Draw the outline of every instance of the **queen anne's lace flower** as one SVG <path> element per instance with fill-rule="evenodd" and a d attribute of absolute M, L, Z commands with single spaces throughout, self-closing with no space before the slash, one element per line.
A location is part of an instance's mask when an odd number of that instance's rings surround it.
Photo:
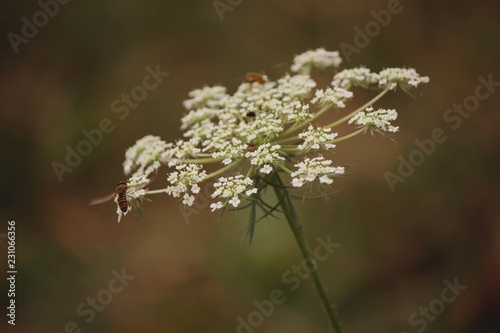
<path fill-rule="evenodd" d="M 354 97 L 352 92 L 342 88 L 334 87 L 333 89 L 329 88 L 325 89 L 326 90 L 320 89 L 316 90 L 315 97 L 311 101 L 311 103 L 317 103 L 333 105 L 337 108 L 345 108 L 344 100 Z"/>
<path fill-rule="evenodd" d="M 310 50 L 298 55 L 294 58 L 294 62 L 290 69 L 294 72 L 298 72 L 302 74 L 308 74 L 311 72 L 312 68 L 316 68 L 322 71 L 333 68 L 337 68 L 341 64 L 342 60 L 340 56 L 338 51 L 330 52 L 322 48 L 319 48 L 315 50 Z"/>
<path fill-rule="evenodd" d="M 399 127 L 391 125 L 390 121 L 396 120 L 397 116 L 396 110 L 392 109 L 380 109 L 376 111 L 373 111 L 373 107 L 369 107 L 364 111 L 362 111 L 353 116 L 349 121 L 349 124 L 354 123 L 358 125 L 364 126 L 372 128 L 383 131 L 394 132 L 398 131 Z"/>
<path fill-rule="evenodd" d="M 230 205 L 238 208 L 243 200 L 251 199 L 253 203 L 263 201 L 254 184 L 260 188 L 273 184 L 272 179 L 277 172 L 287 172 L 291 177 L 290 183 L 295 187 L 301 187 L 316 180 L 323 185 L 331 184 L 333 177 L 341 175 L 345 170 L 341 167 L 331 167 L 332 161 L 321 156 L 313 158 L 305 157 L 301 163 L 296 159 L 312 150 L 332 151 L 336 143 L 371 129 L 377 131 L 395 132 L 398 128 L 390 124 L 398 117 L 396 111 L 381 109 L 375 111 L 371 108 L 355 110 L 326 126 L 319 126 L 313 122 L 331 108 L 342 109 L 353 95 L 349 89 L 355 86 L 372 89 L 383 89 L 373 102 L 399 84 L 403 89 L 412 88 L 429 81 L 428 77 L 418 75 L 413 69 L 389 68 L 375 74 L 364 67 L 343 70 L 334 75 L 331 88 L 316 89 L 316 83 L 310 75 L 313 68 L 324 70 L 338 67 L 342 61 L 338 52 L 328 52 L 322 49 L 308 51 L 295 57 L 291 70 L 297 74 L 286 74 L 275 80 L 263 75 L 261 82 L 244 82 L 230 95 L 223 86 L 205 87 L 191 91 L 188 99 L 183 102 L 187 111 L 180 121 L 183 138 L 173 143 L 166 143 L 158 137 L 149 135 L 137 141 L 135 145 L 128 149 L 123 167 L 126 174 L 132 174 L 128 182 L 130 200 L 140 199 L 149 193 L 167 193 L 182 200 L 183 204 L 191 206 L 200 190 L 199 182 L 226 172 L 233 176 L 221 177 L 216 184 L 212 197 L 225 199 L 211 204 L 212 211 Z M 156 172 L 162 164 L 176 169 L 167 176 L 169 185 L 166 189 L 150 191 L 142 188 L 149 183 L 149 175 Z M 363 128 L 339 138 L 331 128 L 347 121 Z M 234 176 L 236 165 L 240 168 L 249 167 L 246 176 Z M 214 171 L 207 175 L 200 165 L 209 163 L 215 165 Z M 119 217 L 125 214 L 119 210 Z"/>
<path fill-rule="evenodd" d="M 142 188 L 148 184 L 149 184 L 150 180 L 151 179 L 148 179 L 146 175 L 141 175 L 139 176 L 133 176 L 129 178 L 127 182 L 127 186 L 130 188 Z"/>
<path fill-rule="evenodd" d="M 226 94 L 226 88 L 221 86 L 207 87 L 190 91 L 188 100 L 182 102 L 187 111 L 182 120 L 183 139 L 169 145 L 156 136 L 145 136 L 126 152 L 126 159 L 123 166 L 126 175 L 136 170 L 126 185 L 120 182 L 114 195 L 117 205 L 118 221 L 132 209 L 140 210 L 140 204 L 148 194 L 166 193 L 181 199 L 184 206 L 192 206 L 195 201 L 195 195 L 201 192 L 200 181 L 217 178 L 210 198 L 217 200 L 209 205 L 212 211 L 229 208 L 240 209 L 249 207 L 250 211 L 246 233 L 251 241 L 257 221 L 280 212 L 285 216 L 304 255 L 308 260 L 307 249 L 299 222 L 293 208 L 291 192 L 296 188 L 306 187 L 306 193 L 312 194 L 317 187 L 324 192 L 324 187 L 333 183 L 333 179 L 345 173 L 344 167 L 332 166 L 333 161 L 320 155 L 312 158 L 304 156 L 312 150 L 322 149 L 328 154 L 340 142 L 366 132 L 395 132 L 399 129 L 390 123 L 397 118 L 396 110 L 365 108 L 378 100 L 398 85 L 405 91 L 429 81 L 428 77 L 419 76 L 413 69 L 388 68 L 377 74 L 364 67 L 341 71 L 333 77 L 332 88 L 316 89 L 316 83 L 310 75 L 313 68 L 324 70 L 338 67 L 342 61 L 338 52 L 328 52 L 322 48 L 296 56 L 291 69 L 296 75 L 287 74 L 274 81 L 264 75 L 249 73 L 233 94 Z M 378 95 L 333 121 L 330 116 L 336 116 L 353 95 L 349 89 L 354 86 L 379 91 Z M 144 190 L 149 183 L 149 175 L 157 170 L 162 163 L 176 169 L 167 175 L 168 187 L 156 190 Z M 360 127 L 338 138 L 331 128 L 348 121 Z M 266 187 L 273 187 L 277 201 L 267 202 Z M 334 314 L 329 312 L 330 318 L 337 331 L 341 330 Z M 319 277 L 315 275 L 316 285 L 324 297 Z M 201 166 L 205 164 L 211 164 L 209 175 Z M 324 308 L 331 308 L 329 302 L 323 297 Z M 125 209 L 124 195 L 131 204 Z M 322 120 L 331 122 L 319 127 Z M 334 107 L 338 112 L 327 114 Z M 327 116 L 320 121 L 322 114 Z"/>
<path fill-rule="evenodd" d="M 341 71 L 335 75 L 331 84 L 332 86 L 345 89 L 349 89 L 353 86 L 360 86 L 364 88 L 367 88 L 379 82 L 379 75 L 376 73 L 372 73 L 369 68 L 361 67 L 356 68 L 346 69 Z"/>
<path fill-rule="evenodd" d="M 181 119 L 181 131 L 191 127 L 195 124 L 200 124 L 197 126 L 201 126 L 204 121 L 214 119 L 219 111 L 215 109 L 204 107 L 192 110 L 186 115 Z"/>
<path fill-rule="evenodd" d="M 212 157 L 216 159 L 223 159 L 222 164 L 226 165 L 230 164 L 235 158 L 239 158 L 244 155 L 245 151 L 246 144 L 245 144 L 240 140 L 236 138 L 232 138 L 232 140 L 228 142 L 226 141 L 220 141 L 212 143 L 207 147 L 213 148 L 214 152 L 212 153 Z"/>
<path fill-rule="evenodd" d="M 166 193 L 167 193 L 175 197 L 180 197 L 181 193 L 185 193 L 183 203 L 187 205 L 191 206 L 195 198 L 188 194 L 191 193 L 198 193 L 200 189 L 198 183 L 202 182 L 206 177 L 207 175 L 205 170 L 202 170 L 202 166 L 198 164 L 182 164 L 177 166 L 175 171 L 170 174 L 167 179 L 172 186 L 166 187 Z"/>
<path fill-rule="evenodd" d="M 306 181 L 307 182 L 310 183 L 317 179 L 323 184 L 331 184 L 332 180 L 331 180 L 330 176 L 339 175 L 344 173 L 344 167 L 333 167 L 329 166 L 333 163 L 331 160 L 326 160 L 323 156 L 319 156 L 311 159 L 306 157 L 303 161 L 294 166 L 298 169 L 291 174 L 292 178 L 292 185 L 295 187 L 302 187 Z"/>
<path fill-rule="evenodd" d="M 282 147 L 276 144 L 272 146 L 270 142 L 259 146 L 255 151 L 251 152 L 247 152 L 245 155 L 246 158 L 250 159 L 250 163 L 253 165 L 260 166 L 266 164 L 272 164 L 277 161 L 286 159 L 280 155 L 278 150 Z"/>
<path fill-rule="evenodd" d="M 405 88 L 411 87 L 415 88 L 421 83 L 429 83 L 429 77 L 425 76 L 421 76 L 412 68 L 389 68 L 382 70 L 379 74 L 379 86 L 385 86 L 390 83 L 390 88 L 388 89 L 394 90 L 398 84 Z"/>
<path fill-rule="evenodd" d="M 328 143 L 337 137 L 339 133 L 331 133 L 331 128 L 322 127 L 315 128 L 310 124 L 308 130 L 303 132 L 299 134 L 299 138 L 305 141 L 298 145 L 298 149 L 305 151 L 312 149 L 316 150 L 322 148 L 327 150 L 335 148 L 335 144 Z"/>
<path fill-rule="evenodd" d="M 125 159 L 123 166 L 125 174 L 130 174 L 132 170 L 137 169 L 132 176 L 138 176 L 143 175 L 147 176 L 158 169 L 161 165 L 158 161 L 162 153 L 174 145 L 165 143 L 160 137 L 149 135 L 137 141 L 134 146 L 130 147 L 126 152 Z"/>
<path fill-rule="evenodd" d="M 300 74 L 292 76 L 288 75 L 288 74 L 278 80 L 278 85 L 277 89 L 279 93 L 285 96 L 289 96 L 287 98 L 295 99 L 304 97 L 308 96 L 312 89 L 316 87 L 315 81 L 311 79 L 309 75 L 302 75 Z"/>
<path fill-rule="evenodd" d="M 213 185 L 215 189 L 214 193 L 212 194 L 212 198 L 230 198 L 228 202 L 235 208 L 239 206 L 240 201 L 240 196 L 244 193 L 249 196 L 257 192 L 257 188 L 250 188 L 251 185 L 253 185 L 253 180 L 249 178 L 242 175 L 235 175 L 237 176 L 224 177 L 220 177 L 217 182 Z M 223 207 L 222 202 L 218 202 L 211 205 L 212 210 L 219 209 Z"/>
<path fill-rule="evenodd" d="M 189 95 L 191 99 L 186 100 L 182 103 L 187 110 L 190 110 L 207 106 L 212 107 L 217 105 L 219 100 L 227 96 L 226 93 L 226 88 L 222 86 L 216 86 L 212 87 L 205 87 L 201 89 L 197 89 L 190 92 Z"/>
<path fill-rule="evenodd" d="M 168 162 L 168 166 L 174 166 L 180 163 L 183 163 L 183 160 L 190 157 L 196 157 L 200 154 L 201 150 L 198 146 L 200 142 L 200 138 L 196 137 L 192 137 L 188 141 L 180 140 L 174 146 L 170 148 L 165 150 L 160 156 L 160 160 L 164 162 Z"/>

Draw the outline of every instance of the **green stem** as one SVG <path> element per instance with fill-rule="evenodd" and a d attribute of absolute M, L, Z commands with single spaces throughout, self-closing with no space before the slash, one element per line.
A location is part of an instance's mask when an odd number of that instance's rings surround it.
<path fill-rule="evenodd" d="M 356 131 L 346 135 L 342 137 L 337 138 L 328 142 L 329 143 L 335 143 L 343 141 L 353 137 L 366 131 L 366 129 L 364 128 L 362 128 Z"/>
<path fill-rule="evenodd" d="M 292 203 L 291 198 L 288 192 L 284 187 L 280 177 L 277 172 L 272 177 L 277 184 L 274 188 L 275 193 L 281 205 L 283 212 L 292 231 L 303 256 L 314 279 L 315 285 L 327 313 L 329 318 L 337 333 L 342 333 L 342 329 L 336 312 L 330 302 L 321 279 L 316 269 L 315 270 L 314 260 L 309 251 L 299 220 Z"/>
<path fill-rule="evenodd" d="M 223 173 L 228 170 L 234 167 L 240 163 L 244 160 L 244 158 L 240 158 L 240 159 L 233 162 L 218 170 L 213 172 L 205 177 L 203 180 L 205 180 L 213 177 Z"/>
<path fill-rule="evenodd" d="M 188 159 L 190 158 L 185 159 L 173 158 L 164 158 L 160 160 L 162 163 L 167 164 L 168 162 L 175 161 L 178 163 L 176 164 L 183 163 L 206 164 L 219 162 L 223 160 L 223 158 L 216 158 L 209 157 L 205 158 L 196 158 Z"/>
<path fill-rule="evenodd" d="M 287 168 L 284 164 L 280 163 L 278 163 L 278 166 L 283 170 L 289 174 L 293 173 L 293 171 Z"/>
<path fill-rule="evenodd" d="M 334 143 L 346 140 L 366 131 L 366 128 L 362 128 L 356 131 L 346 135 L 342 137 L 337 138 L 330 141 L 324 142 L 327 143 Z M 301 151 L 299 150 L 297 145 L 281 145 L 280 151 L 290 152 L 292 152 Z M 292 139 L 298 140 L 298 136 L 294 137 L 289 138 Z"/>
<path fill-rule="evenodd" d="M 279 135 L 276 139 L 279 139 L 284 137 L 302 128 L 310 123 L 314 120 L 316 119 L 333 106 L 328 104 L 329 105 L 324 106 L 322 109 L 317 112 L 310 118 L 301 123 L 292 126 Z"/>
<path fill-rule="evenodd" d="M 166 188 L 162 189 L 154 190 L 146 191 L 146 195 L 157 194 L 162 194 L 160 193 L 166 194 Z"/>

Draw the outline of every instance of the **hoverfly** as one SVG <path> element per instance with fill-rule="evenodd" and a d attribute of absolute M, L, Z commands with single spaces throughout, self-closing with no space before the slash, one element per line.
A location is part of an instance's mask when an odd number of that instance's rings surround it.
<path fill-rule="evenodd" d="M 89 205 L 94 205 L 103 203 L 108 201 L 113 198 L 115 198 L 118 206 L 122 213 L 127 213 L 129 210 L 129 198 L 133 206 L 135 208 L 140 209 L 137 198 L 132 197 L 128 195 L 129 190 L 133 189 L 134 190 L 140 190 L 150 183 L 149 182 L 136 186 L 130 186 L 124 181 L 120 181 L 117 185 L 114 192 L 101 198 L 96 199 L 91 201 Z M 141 198 L 144 199 L 150 201 L 145 198 Z"/>
<path fill-rule="evenodd" d="M 122 212 L 127 212 L 128 210 L 128 206 L 126 194 L 128 187 L 127 183 L 123 181 L 120 181 L 117 185 L 116 189 L 115 190 L 115 194 L 117 194 L 118 198 L 117 200 L 119 207 Z"/>
<path fill-rule="evenodd" d="M 95 200 L 91 201 L 89 205 L 95 205 L 103 203 L 108 201 L 116 196 L 118 197 L 117 202 L 119 207 L 122 212 L 128 212 L 127 192 L 129 188 L 129 187 L 125 181 L 119 181 L 114 192 L 107 195 L 101 198 L 93 199 Z"/>

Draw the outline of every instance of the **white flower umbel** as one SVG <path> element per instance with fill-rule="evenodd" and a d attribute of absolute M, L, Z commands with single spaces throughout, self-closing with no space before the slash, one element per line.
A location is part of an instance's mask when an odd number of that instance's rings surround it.
<path fill-rule="evenodd" d="M 247 197 L 257 192 L 257 188 L 250 188 L 253 184 L 253 180 L 249 178 L 242 175 L 235 175 L 237 176 L 224 177 L 220 177 L 217 182 L 213 185 L 215 189 L 214 193 L 212 194 L 212 198 L 220 198 L 229 199 L 228 201 L 234 208 L 238 207 L 241 201 L 240 197 L 245 193 Z M 212 210 L 221 208 L 224 206 L 222 202 L 218 202 L 211 205 Z"/>
<path fill-rule="evenodd" d="M 179 198 L 187 207 L 193 204 L 201 181 L 226 175 L 219 183 L 219 188 L 215 197 L 227 199 L 223 202 L 213 203 L 212 209 L 220 209 L 228 204 L 239 208 L 240 202 L 246 194 L 225 189 L 237 182 L 252 180 L 259 189 L 274 185 L 273 179 L 278 173 L 287 172 L 289 184 L 298 187 L 316 178 L 323 186 L 331 183 L 332 175 L 340 175 L 344 168 L 334 168 L 330 166 L 331 161 L 322 157 L 308 159 L 305 155 L 312 150 L 330 152 L 341 142 L 370 130 L 395 132 L 398 128 L 390 123 L 398 117 L 396 111 L 381 109 L 375 111 L 369 106 L 374 104 L 398 84 L 402 87 L 415 87 L 421 83 L 428 82 L 428 78 L 419 75 L 412 69 L 387 68 L 379 73 L 375 73 L 364 67 L 342 70 L 333 76 L 332 87 L 317 88 L 317 83 L 311 75 L 312 68 L 325 70 L 338 67 L 341 63 L 339 53 L 319 49 L 308 51 L 295 57 L 292 69 L 297 74 L 287 74 L 275 79 L 265 76 L 255 82 L 242 82 L 232 94 L 223 86 L 205 87 L 191 91 L 188 99 L 183 102 L 187 111 L 180 121 L 183 138 L 168 144 L 156 136 L 149 135 L 137 141 L 135 145 L 128 149 L 123 167 L 126 174 L 136 177 L 144 176 L 144 183 L 163 165 L 173 168 L 167 176 L 168 187 L 155 190 L 143 190 L 139 180 L 133 178 L 129 179 L 130 198 L 136 197 L 140 199 L 151 194 L 166 193 Z M 359 107 L 325 125 L 318 125 L 323 114 L 327 120 L 336 115 L 328 111 L 348 108 L 347 102 L 353 97 L 352 87 L 366 88 L 380 93 Z M 353 124 L 358 126 L 340 137 L 332 128 L 345 123 Z M 273 207 L 262 201 L 260 191 L 253 196 L 249 205 L 259 202 L 259 208 Z M 201 167 L 210 163 L 212 172 L 208 174 Z M 297 165 L 298 158 L 306 158 Z M 222 197 L 222 187 L 227 195 Z M 245 174 L 236 178 L 234 174 Z"/>
<path fill-rule="evenodd" d="M 308 96 L 312 90 L 312 89 L 316 87 L 316 82 L 308 75 L 303 75 L 299 74 L 297 75 L 291 76 L 287 74 L 282 78 L 278 79 L 278 83 L 277 92 L 282 95 L 287 97 L 286 102 L 288 98 L 295 99 L 299 99 Z"/>
<path fill-rule="evenodd" d="M 201 157 L 201 150 L 198 146 L 201 140 L 199 137 L 193 137 L 186 141 L 182 140 L 178 140 L 175 145 L 176 146 L 171 146 L 160 154 L 159 160 L 164 163 L 166 163 L 171 167 L 175 166 L 179 164 L 183 164 L 187 162 L 192 157 Z"/>
<path fill-rule="evenodd" d="M 232 138 L 230 142 L 224 140 L 216 141 L 215 140 L 211 143 L 209 145 L 210 150 L 214 150 L 211 156 L 215 159 L 223 159 L 222 163 L 225 165 L 232 163 L 234 159 L 237 159 L 243 156 L 246 150 L 247 145 L 240 140 L 236 138 Z"/>
<path fill-rule="evenodd" d="M 345 89 L 337 87 L 332 88 L 334 89 L 328 88 L 324 90 L 320 89 L 316 90 L 315 97 L 311 101 L 311 103 L 319 104 L 318 103 L 324 104 L 328 104 L 336 107 L 337 108 L 344 108 L 345 106 L 344 101 L 353 97 L 353 93 Z"/>
<path fill-rule="evenodd" d="M 395 109 L 380 109 L 376 111 L 373 111 L 373 107 L 369 107 L 364 111 L 358 113 L 349 120 L 349 124 L 354 123 L 358 125 L 377 130 L 381 131 L 392 132 L 397 132 L 400 127 L 392 126 L 390 122 L 396 120 L 398 115 Z"/>
<path fill-rule="evenodd" d="M 421 76 L 412 68 L 388 68 L 383 70 L 379 74 L 379 82 L 378 82 L 380 86 L 386 86 L 388 83 L 391 90 L 395 90 L 397 85 L 399 85 L 404 89 L 412 88 L 416 88 L 420 84 L 429 82 L 429 76 Z"/>
<path fill-rule="evenodd" d="M 245 157 L 249 159 L 252 165 L 261 166 L 265 164 L 272 164 L 280 160 L 285 160 L 285 158 L 280 155 L 279 150 L 281 146 L 277 144 L 271 145 L 271 143 L 261 144 L 255 151 L 246 152 Z"/>
<path fill-rule="evenodd" d="M 180 197 L 181 193 L 185 193 L 183 203 L 191 206 L 194 200 L 194 197 L 190 196 L 189 193 L 198 193 L 200 189 L 198 183 L 202 182 L 206 177 L 207 175 L 205 170 L 202 170 L 202 166 L 197 164 L 182 164 L 177 166 L 175 171 L 170 174 L 167 179 L 172 186 L 166 187 L 166 193 L 175 197 Z"/>
<path fill-rule="evenodd" d="M 327 184 L 328 185 L 332 183 L 331 177 L 336 175 L 340 175 L 344 173 L 344 167 L 333 167 L 329 166 L 333 163 L 331 160 L 326 160 L 323 156 L 319 156 L 311 159 L 307 157 L 301 162 L 294 165 L 298 169 L 291 174 L 292 178 L 292 185 L 295 187 L 302 187 L 306 182 L 311 183 L 317 179 L 323 184 Z"/>
<path fill-rule="evenodd" d="M 195 124 L 199 124 L 198 127 L 200 127 L 202 123 L 206 120 L 210 120 L 216 118 L 218 111 L 217 109 L 207 108 L 208 107 L 203 107 L 199 109 L 191 110 L 188 114 L 181 118 L 181 131 L 191 127 Z"/>
<path fill-rule="evenodd" d="M 373 85 L 379 83 L 379 75 L 376 73 L 372 73 L 369 68 L 361 67 L 356 67 L 358 68 L 346 69 L 341 71 L 335 75 L 331 84 L 332 86 L 345 89 L 349 89 L 353 86 L 359 86 L 364 88 L 368 88 Z"/>
<path fill-rule="evenodd" d="M 174 145 L 165 143 L 160 137 L 149 135 L 137 141 L 134 146 L 130 147 L 126 152 L 125 156 L 125 160 L 123 164 L 124 172 L 126 175 L 131 173 L 135 168 L 136 170 L 132 176 L 139 176 L 143 175 L 147 176 L 158 169 L 161 165 L 157 162 L 163 152 Z"/>
<path fill-rule="evenodd" d="M 331 133 L 332 129 L 331 128 L 321 127 L 315 128 L 310 124 L 308 130 L 303 132 L 298 135 L 299 138 L 303 140 L 303 143 L 299 144 L 297 148 L 304 151 L 308 151 L 312 149 L 316 150 L 322 148 L 328 150 L 335 148 L 335 144 L 330 143 L 328 142 L 335 139 L 338 135 L 338 133 Z"/>
<path fill-rule="evenodd" d="M 150 178 L 149 180 L 146 175 L 142 175 L 138 176 L 133 176 L 129 178 L 127 182 L 127 186 L 130 188 L 140 189 L 146 186 L 150 182 Z"/>
<path fill-rule="evenodd" d="M 190 92 L 189 95 L 190 99 L 184 101 L 183 104 L 186 109 L 190 110 L 207 106 L 209 107 L 213 107 L 218 105 L 218 101 L 226 97 L 226 88 L 222 86 L 214 86 L 212 87 L 205 87 L 201 89 L 197 89 Z"/>
<path fill-rule="evenodd" d="M 299 55 L 295 56 L 291 70 L 294 72 L 298 72 L 302 74 L 310 74 L 313 67 L 321 71 L 324 71 L 333 68 L 337 68 L 342 62 L 341 58 L 338 51 L 331 52 L 327 51 L 323 48 L 319 48 L 315 50 L 310 50 L 303 53 Z"/>

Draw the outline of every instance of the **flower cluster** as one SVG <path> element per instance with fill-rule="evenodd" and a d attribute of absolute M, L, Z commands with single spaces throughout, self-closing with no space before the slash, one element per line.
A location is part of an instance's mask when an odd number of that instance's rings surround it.
<path fill-rule="evenodd" d="M 403 89 L 416 88 L 420 83 L 429 83 L 429 77 L 425 76 L 420 76 L 413 68 L 387 68 L 378 73 L 371 72 L 370 69 L 363 67 L 357 67 L 359 68 L 348 69 L 341 71 L 335 75 L 331 84 L 332 86 L 340 88 L 349 89 L 353 86 L 358 86 L 364 88 L 385 87 L 390 90 L 394 90 L 399 84 Z"/>
<path fill-rule="evenodd" d="M 243 81 L 232 95 L 224 86 L 205 87 L 191 91 L 183 104 L 187 113 L 180 119 L 183 138 L 171 143 L 166 143 L 158 137 L 149 135 L 137 141 L 126 153 L 123 166 L 125 174 L 131 174 L 128 196 L 132 199 L 163 192 L 182 199 L 183 204 L 191 206 L 200 190 L 200 183 L 208 179 L 217 179 L 211 197 L 220 200 L 211 204 L 212 211 L 230 206 L 234 208 L 241 207 L 241 203 L 255 204 L 264 209 L 273 205 L 265 203 L 261 194 L 267 186 L 283 186 L 276 183 L 276 175 L 287 175 L 288 189 L 308 186 L 315 182 L 323 186 L 331 184 L 334 178 L 344 174 L 344 168 L 335 164 L 330 158 L 319 154 L 331 153 L 339 142 L 363 133 L 368 129 L 380 132 L 396 132 L 399 128 L 391 124 L 397 117 L 396 110 L 366 108 L 398 85 L 407 90 L 429 81 L 429 77 L 421 76 L 412 68 L 388 68 L 376 73 L 364 67 L 342 70 L 332 76 L 331 87 L 316 88 L 317 84 L 311 75 L 313 69 L 325 70 L 338 68 L 342 61 L 338 52 L 329 52 L 323 49 L 308 51 L 295 57 L 290 70 L 298 74 L 286 74 L 274 81 L 263 75 L 259 80 Z M 347 101 L 353 97 L 353 87 L 368 89 L 379 93 L 359 109 L 351 110 L 330 124 L 319 125 L 319 117 L 333 110 L 345 110 Z M 173 168 L 167 177 L 168 185 L 165 189 L 150 191 L 142 188 L 162 165 Z M 340 134 L 331 129 L 343 123 L 354 124 L 353 131 Z M 210 174 L 203 168 L 210 164 Z"/>
<path fill-rule="evenodd" d="M 338 51 L 330 52 L 322 48 L 315 50 L 310 50 L 298 55 L 294 58 L 294 62 L 290 69 L 294 72 L 298 72 L 302 74 L 309 74 L 313 68 L 323 71 L 333 68 L 337 68 L 342 62 L 341 58 Z"/>
<path fill-rule="evenodd" d="M 353 97 L 353 93 L 345 89 L 337 87 L 332 88 L 322 89 L 316 90 L 315 96 L 311 101 L 311 103 L 318 103 L 335 106 L 337 108 L 344 108 L 345 106 L 344 101 Z"/>
<path fill-rule="evenodd" d="M 373 111 L 373 107 L 369 107 L 364 111 L 362 111 L 353 116 L 349 121 L 349 124 L 354 123 L 358 125 L 377 130 L 377 131 L 398 132 L 399 127 L 390 125 L 390 121 L 396 120 L 397 116 L 396 110 L 392 109 L 388 110 L 384 109 L 380 109 L 376 111 Z"/>
<path fill-rule="evenodd" d="M 266 143 L 257 147 L 256 151 L 250 151 L 245 154 L 245 157 L 249 159 L 251 164 L 258 166 L 274 164 L 273 162 L 286 159 L 284 157 L 280 156 L 279 151 L 281 147 L 279 144 L 270 145 L 272 143 Z"/>
<path fill-rule="evenodd" d="M 197 89 L 190 92 L 189 95 L 192 98 L 183 102 L 184 107 L 189 110 L 204 108 L 205 106 L 209 107 L 213 107 L 217 105 L 217 101 L 225 97 L 226 95 L 226 88 L 221 86 L 216 86 L 212 87 L 206 87 L 201 89 Z M 187 125 L 183 123 L 183 127 L 187 127 Z"/>
<path fill-rule="evenodd" d="M 359 68 L 346 69 L 336 74 L 333 78 L 331 85 L 338 88 L 350 89 L 353 86 L 359 86 L 364 88 L 368 88 L 375 84 L 378 84 L 379 79 L 379 75 L 376 73 L 372 73 L 369 68 L 361 67 L 357 67 Z"/>
<path fill-rule="evenodd" d="M 425 76 L 420 76 L 414 69 L 410 68 L 388 68 L 379 72 L 379 85 L 385 86 L 385 85 L 389 84 L 389 89 L 394 90 L 398 84 L 404 89 L 413 87 L 416 88 L 420 83 L 429 83 L 429 77 Z"/>
<path fill-rule="evenodd" d="M 162 165 L 157 161 L 163 152 L 174 145 L 165 143 L 160 137 L 149 135 L 137 141 L 134 146 L 130 147 L 126 152 L 125 157 L 125 161 L 123 165 L 125 175 L 129 175 L 134 168 L 137 169 L 132 176 L 133 177 L 144 175 L 147 176 L 157 170 Z"/>
<path fill-rule="evenodd" d="M 176 167 L 176 171 L 170 173 L 167 179 L 172 186 L 166 187 L 166 193 L 178 198 L 184 192 L 183 203 L 190 206 L 194 203 L 194 196 L 189 193 L 197 194 L 200 190 L 198 184 L 204 180 L 206 176 L 206 171 L 202 170 L 202 166 L 198 164 L 181 164 Z"/>
<path fill-rule="evenodd" d="M 331 128 L 322 127 L 315 128 L 310 124 L 308 130 L 303 132 L 297 136 L 304 141 L 297 146 L 299 150 L 307 151 L 311 149 L 315 149 L 316 150 L 322 148 L 329 150 L 335 148 L 335 144 L 331 143 L 338 135 L 338 133 L 331 133 Z"/>
<path fill-rule="evenodd" d="M 225 177 L 220 177 L 217 182 L 212 186 L 216 189 L 212 195 L 212 199 L 217 197 L 221 198 L 228 199 L 227 202 L 236 208 L 241 203 L 240 197 L 244 193 L 248 197 L 257 192 L 257 188 L 250 188 L 253 184 L 253 180 L 240 174 L 235 176 Z M 211 204 L 212 211 L 222 208 L 224 206 L 221 200 L 215 203 Z"/>
<path fill-rule="evenodd" d="M 300 162 L 294 166 L 298 169 L 291 174 L 292 180 L 292 185 L 295 187 L 302 187 L 306 182 L 311 183 L 315 180 L 318 179 L 320 183 L 330 185 L 333 181 L 331 177 L 335 175 L 339 175 L 344 173 L 345 171 L 343 167 L 333 167 L 329 166 L 333 163 L 331 160 L 326 160 L 323 156 L 319 156 L 311 159 L 306 157 L 302 162 Z"/>

